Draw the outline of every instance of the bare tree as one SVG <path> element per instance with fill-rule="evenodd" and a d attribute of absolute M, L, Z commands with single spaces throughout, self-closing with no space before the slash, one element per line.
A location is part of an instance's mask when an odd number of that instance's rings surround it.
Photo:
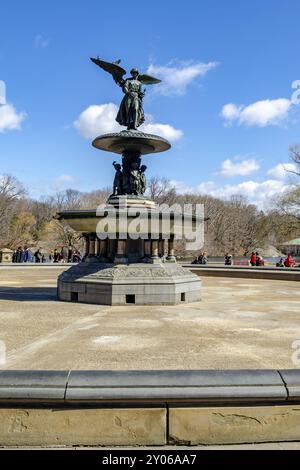
<path fill-rule="evenodd" d="M 101 204 L 105 204 L 107 200 L 111 193 L 111 188 L 103 188 L 105 189 L 96 190 L 91 192 L 85 193 L 82 194 L 82 198 L 81 205 L 83 209 L 95 209 Z"/>
<path fill-rule="evenodd" d="M 5 214 L 12 206 L 14 202 L 20 198 L 25 195 L 25 191 L 22 185 L 16 178 L 11 175 L 5 175 L 0 178 L 0 218 L 2 218 Z"/>
<path fill-rule="evenodd" d="M 277 208 L 284 214 L 300 222 L 300 184 L 292 187 L 277 199 Z"/>
<path fill-rule="evenodd" d="M 289 152 L 290 158 L 292 161 L 296 166 L 296 170 L 285 170 L 291 173 L 295 174 L 298 176 L 300 176 L 300 144 L 295 144 L 297 145 L 291 145 L 289 148 Z"/>
<path fill-rule="evenodd" d="M 152 177 L 148 183 L 147 193 L 152 200 L 159 204 L 167 204 L 171 205 L 177 202 L 177 194 L 175 186 L 173 186 L 169 180 L 165 178 L 156 177 Z"/>
<path fill-rule="evenodd" d="M 66 189 L 68 190 L 58 192 L 54 195 L 47 198 L 46 200 L 53 208 L 53 210 L 57 211 L 77 209 L 81 209 L 81 204 L 82 194 L 80 191 L 72 189 Z"/>
<path fill-rule="evenodd" d="M 0 178 L 0 245 L 5 246 L 7 242 L 9 235 L 11 221 L 16 212 L 16 206 L 18 201 L 25 195 L 25 191 L 22 185 L 16 178 L 11 175 L 5 175 Z"/>

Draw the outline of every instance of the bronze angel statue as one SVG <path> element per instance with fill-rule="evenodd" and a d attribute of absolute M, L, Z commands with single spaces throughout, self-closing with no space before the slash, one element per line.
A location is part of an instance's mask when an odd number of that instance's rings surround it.
<path fill-rule="evenodd" d="M 120 60 L 111 63 L 101 60 L 98 58 L 91 58 L 92 62 L 93 62 L 107 72 L 111 74 L 114 80 L 122 89 L 125 95 L 120 105 L 116 120 L 121 126 L 126 126 L 128 130 L 136 130 L 145 120 L 143 105 L 143 99 L 146 91 L 142 89 L 142 85 L 147 85 L 160 83 L 162 81 L 146 74 L 140 74 L 138 70 L 134 68 L 130 71 L 131 77 L 129 78 L 123 78 L 126 73 L 126 70 L 119 66 Z"/>

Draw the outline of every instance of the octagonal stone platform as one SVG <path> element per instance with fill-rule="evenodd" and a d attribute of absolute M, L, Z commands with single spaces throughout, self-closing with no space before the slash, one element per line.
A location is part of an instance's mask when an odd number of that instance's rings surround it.
<path fill-rule="evenodd" d="M 193 302 L 201 300 L 201 282 L 199 277 L 175 263 L 163 263 L 153 264 L 141 263 L 126 265 L 82 262 L 61 274 L 58 279 L 58 299 L 65 301 L 109 305 L 124 305 L 128 304 L 145 305 L 172 305 Z"/>

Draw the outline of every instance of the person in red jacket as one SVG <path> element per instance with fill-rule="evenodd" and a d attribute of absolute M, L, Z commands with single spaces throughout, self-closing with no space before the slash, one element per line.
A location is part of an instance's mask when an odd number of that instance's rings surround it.
<path fill-rule="evenodd" d="M 253 251 L 251 255 L 250 262 L 251 266 L 256 266 L 257 256 L 256 258 L 256 253 L 254 252 Z"/>
<path fill-rule="evenodd" d="M 286 260 L 284 262 L 285 267 L 292 267 L 295 263 L 295 261 L 293 259 L 291 254 L 288 254 L 288 256 Z"/>

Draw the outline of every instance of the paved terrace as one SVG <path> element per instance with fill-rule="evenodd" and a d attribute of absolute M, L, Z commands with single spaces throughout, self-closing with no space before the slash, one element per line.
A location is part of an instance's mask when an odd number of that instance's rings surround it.
<path fill-rule="evenodd" d="M 300 295 L 299 282 L 293 281 L 230 278 L 201 276 L 203 281 L 203 301 L 195 304 L 176 306 L 146 307 L 131 306 L 117 307 L 65 303 L 56 301 L 56 280 L 59 273 L 67 267 L 62 266 L 40 267 L 9 267 L 1 266 L 0 271 L 0 340 L 5 342 L 7 355 L 5 364 L 0 365 L 4 369 L 124 369 L 207 369 L 222 368 L 226 369 L 245 368 L 295 368 L 291 358 L 293 353 L 292 344 L 295 340 L 300 340 Z"/>

